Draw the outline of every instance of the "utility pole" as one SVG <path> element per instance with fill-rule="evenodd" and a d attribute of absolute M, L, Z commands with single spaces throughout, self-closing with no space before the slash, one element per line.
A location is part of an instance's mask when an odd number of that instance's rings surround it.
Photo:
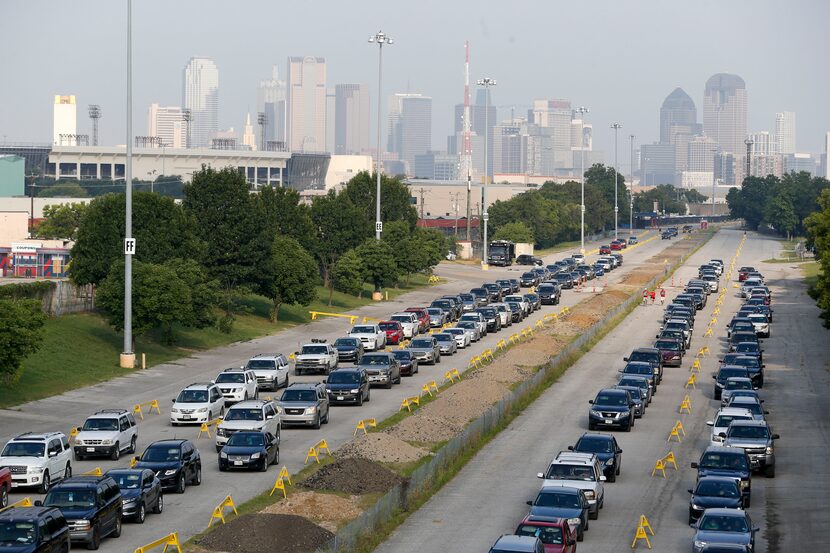
<path fill-rule="evenodd" d="M 258 112 L 257 117 L 257 122 L 260 127 L 260 150 L 265 151 L 266 149 L 266 131 L 267 117 L 266 112 Z"/>
<path fill-rule="evenodd" d="M 89 117 L 92 121 L 93 131 L 93 137 L 92 146 L 98 146 L 99 126 L 99 120 L 101 117 L 101 109 L 99 105 L 88 105 L 88 113 Z"/>
<path fill-rule="evenodd" d="M 419 189 L 420 199 L 420 218 L 423 222 L 424 218 L 424 199 L 425 191 L 423 187 Z"/>
<path fill-rule="evenodd" d="M 629 237 L 633 235 L 634 231 L 633 222 L 633 195 L 634 151 L 634 141 L 636 135 L 632 134 L 629 136 L 630 140 L 630 171 L 629 180 L 630 184 L 629 188 L 630 192 L 630 216 Z"/>
<path fill-rule="evenodd" d="M 615 154 L 614 159 L 615 181 L 615 204 L 614 208 L 615 226 L 615 230 L 614 235 L 616 240 L 618 237 L 618 213 L 619 209 L 618 204 L 618 163 L 617 159 L 618 143 L 618 130 L 623 126 L 620 124 L 615 122 L 610 126 L 614 130 L 615 140 Z"/>
<path fill-rule="evenodd" d="M 380 241 L 382 232 L 381 209 L 381 171 L 382 167 L 381 154 L 381 107 L 382 103 L 381 99 L 382 95 L 382 49 L 384 44 L 393 45 L 393 39 L 385 34 L 381 31 L 369 37 L 368 43 L 377 43 L 379 47 L 378 54 L 378 102 L 377 125 L 377 171 L 376 194 L 376 239 Z M 376 293 L 379 295 L 380 291 L 376 289 Z"/>
<path fill-rule="evenodd" d="M 132 344 L 132 260 L 135 243 L 132 239 L 132 147 L 133 143 L 132 128 L 132 0 L 127 0 L 127 70 L 126 83 L 127 87 L 126 110 L 126 141 L 125 184 L 126 198 L 124 250 L 125 256 L 124 311 L 124 337 L 123 352 L 120 357 L 120 367 L 133 369 L 135 365 L 135 355 Z"/>
<path fill-rule="evenodd" d="M 585 206 L 584 157 L 585 146 L 584 139 L 584 130 L 581 139 L 580 151 L 581 153 L 581 171 L 580 175 L 581 191 L 581 212 L 580 235 L 580 253 L 584 255 L 585 253 L 585 242 L 584 238 L 585 224 Z M 583 128 L 585 123 L 584 118 L 589 111 L 588 107 L 581 106 L 576 109 L 575 112 L 579 113 Z"/>
<path fill-rule="evenodd" d="M 477 81 L 477 85 L 485 87 L 485 123 L 484 127 L 485 131 L 484 161 L 485 177 L 482 189 L 482 209 L 483 231 L 482 250 L 483 252 L 481 266 L 483 270 L 489 270 L 488 259 L 488 246 L 487 242 L 488 238 L 488 221 L 489 217 L 487 209 L 487 189 L 490 178 L 490 173 L 488 165 L 488 147 L 489 131 L 488 127 L 489 97 L 489 87 L 496 85 L 496 80 L 486 77 Z"/>
<path fill-rule="evenodd" d="M 472 249 L 471 226 L 472 213 L 471 208 L 471 189 L 472 167 L 471 134 L 471 117 L 469 83 L 469 42 L 465 40 L 465 73 L 464 96 L 464 116 L 463 152 L 465 164 L 467 180 L 466 215 L 466 238 Z"/>
<path fill-rule="evenodd" d="M 750 138 L 746 138 L 744 142 L 746 146 L 746 152 L 745 179 L 751 175 L 751 160 L 752 148 L 754 141 Z"/>

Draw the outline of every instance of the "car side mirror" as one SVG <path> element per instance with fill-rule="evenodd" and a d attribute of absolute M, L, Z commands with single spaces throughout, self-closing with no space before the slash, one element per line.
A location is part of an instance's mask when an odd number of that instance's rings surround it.
<path fill-rule="evenodd" d="M 532 500 L 528 500 L 527 502 L 526 500 L 526 504 L 530 506 L 532 506 L 533 502 Z"/>
<path fill-rule="evenodd" d="M 171 403 L 175 403 L 176 401 L 176 400 L 174 397 L 172 400 L 171 398 Z"/>
<path fill-rule="evenodd" d="M 700 468 L 699 467 L 697 462 L 692 462 L 691 464 L 690 462 L 690 467 L 694 469 Z"/>
<path fill-rule="evenodd" d="M 764 410 L 763 414 L 765 415 L 770 414 L 770 412 L 766 410 Z"/>
<path fill-rule="evenodd" d="M 295 356 L 298 356 L 299 354 L 298 350 L 297 352 L 296 350 L 294 353 Z"/>
<path fill-rule="evenodd" d="M 629 357 L 625 357 L 622 359 L 626 362 L 630 361 L 629 360 Z"/>
<path fill-rule="evenodd" d="M 56 457 L 58 453 L 57 451 L 49 451 L 48 456 L 51 457 Z"/>
<path fill-rule="evenodd" d="M 606 476 L 600 474 L 599 481 L 604 482 L 607 480 Z"/>
<path fill-rule="evenodd" d="M 780 438 L 779 434 L 772 434 L 771 439 L 776 440 L 778 440 Z"/>
<path fill-rule="evenodd" d="M 761 364 L 761 368 L 765 368 L 767 366 L 765 364 Z"/>
<path fill-rule="evenodd" d="M 588 403 L 593 405 L 594 404 L 594 400 L 589 400 Z"/>
<path fill-rule="evenodd" d="M 714 421 L 706 421 L 706 425 L 708 426 L 712 426 L 714 425 Z"/>
<path fill-rule="evenodd" d="M 712 377 L 713 379 L 717 379 L 717 375 L 715 374 L 713 374 Z"/>
<path fill-rule="evenodd" d="M 756 533 L 756 532 L 760 531 L 760 527 L 753 527 L 751 530 L 752 533 Z"/>
<path fill-rule="evenodd" d="M 544 473 L 539 472 L 538 474 L 537 472 L 537 478 L 542 479 L 544 479 Z"/>
<path fill-rule="evenodd" d="M 270 420 L 274 418 L 274 416 L 272 415 L 267 415 L 266 418 L 266 420 Z"/>
<path fill-rule="evenodd" d="M 38 507 L 42 507 L 43 506 L 43 502 L 41 500 L 37 500 L 34 502 L 34 506 Z"/>
<path fill-rule="evenodd" d="M 618 454 L 622 454 L 623 452 L 623 450 L 619 448 L 617 448 L 616 453 Z"/>
<path fill-rule="evenodd" d="M 724 438 L 726 437 L 726 433 L 725 432 L 721 432 L 717 434 L 719 435 L 717 436 Z"/>
<path fill-rule="evenodd" d="M 566 448 L 570 451 L 574 451 L 574 446 L 569 446 Z"/>
<path fill-rule="evenodd" d="M 687 489 L 687 492 L 691 494 L 695 493 L 694 492 L 693 489 Z"/>

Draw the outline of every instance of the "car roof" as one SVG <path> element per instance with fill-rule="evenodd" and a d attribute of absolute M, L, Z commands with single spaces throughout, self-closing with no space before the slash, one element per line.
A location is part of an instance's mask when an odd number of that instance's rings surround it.
<path fill-rule="evenodd" d="M 659 354 L 659 349 L 651 347 L 640 347 L 642 348 L 638 348 L 634 349 L 632 353 L 635 352 L 643 352 L 650 353 Z"/>
<path fill-rule="evenodd" d="M 554 493 L 564 495 L 579 495 L 581 491 L 580 489 L 568 486 L 545 485 L 540 488 L 539 493 Z"/>
<path fill-rule="evenodd" d="M 729 406 L 720 408 L 715 415 L 745 415 L 752 416 L 752 413 L 748 410 L 744 408 L 734 407 Z"/>
<path fill-rule="evenodd" d="M 731 477 L 727 476 L 722 476 L 709 475 L 705 476 L 700 476 L 697 482 L 698 484 L 703 481 L 711 482 L 730 483 L 737 485 L 737 483 L 735 479 Z"/>
<path fill-rule="evenodd" d="M 12 506 L 0 512 L 0 520 L 34 520 L 39 517 L 54 511 L 58 511 L 58 509 L 54 507 L 38 506 Z"/>
<path fill-rule="evenodd" d="M 709 446 L 704 450 L 703 454 L 709 453 L 732 454 L 741 454 L 746 455 L 746 453 L 743 449 L 739 448 L 728 447 L 722 446 Z"/>
<path fill-rule="evenodd" d="M 602 393 L 611 393 L 615 395 L 619 395 L 625 393 L 625 391 L 623 390 L 618 389 L 614 388 L 603 388 L 597 392 L 597 396 L 598 395 Z M 638 378 L 643 378 L 642 376 L 636 375 L 631 375 Z"/>
<path fill-rule="evenodd" d="M 521 524 L 548 526 L 562 526 L 567 520 L 559 517 L 528 514 L 522 521 Z M 558 489 L 564 489 L 563 487 Z"/>
<path fill-rule="evenodd" d="M 287 389 L 316 389 L 323 384 L 319 382 L 297 382 L 289 385 Z"/>
<path fill-rule="evenodd" d="M 107 409 L 103 410 L 100 410 L 87 417 L 87 419 L 106 418 L 120 417 L 120 416 L 128 414 L 128 411 L 123 409 Z"/>
<path fill-rule="evenodd" d="M 78 476 L 73 476 L 64 479 L 55 485 L 55 487 L 69 487 L 78 485 L 85 486 L 94 486 L 104 480 L 111 478 L 110 476 L 104 475 L 100 476 L 88 475 L 80 475 Z"/>
<path fill-rule="evenodd" d="M 580 441 L 584 438 L 591 439 L 604 439 L 608 441 L 614 441 L 615 437 L 609 434 L 601 433 L 590 432 L 586 432 L 581 435 L 579 439 Z"/>
<path fill-rule="evenodd" d="M 158 447 L 180 446 L 190 440 L 173 438 L 174 439 L 165 439 L 156 441 L 148 445 L 147 447 L 160 446 Z"/>
<path fill-rule="evenodd" d="M 767 422 L 763 420 L 756 420 L 745 420 L 733 421 L 732 425 L 752 427 L 763 427 L 767 428 L 768 426 Z"/>
<path fill-rule="evenodd" d="M 747 514 L 744 510 L 739 509 L 725 508 L 709 508 L 704 511 L 704 515 L 727 516 L 735 517 L 746 518 Z"/>
<path fill-rule="evenodd" d="M 261 354 L 257 354 L 251 357 L 251 359 L 279 359 L 277 358 L 285 357 L 284 354 L 280 353 L 263 353 Z"/>
<path fill-rule="evenodd" d="M 493 547 L 506 547 L 513 548 L 514 551 L 525 551 L 531 553 L 535 551 L 535 548 L 538 538 L 529 536 L 507 535 L 502 535 L 496 542 Z"/>
<path fill-rule="evenodd" d="M 229 407 L 228 409 L 243 408 L 253 408 L 262 407 L 266 404 L 271 403 L 271 401 L 263 400 L 250 399 L 248 400 L 240 401 Z"/>
<path fill-rule="evenodd" d="M 58 437 L 64 436 L 64 434 L 60 432 L 48 432 L 42 433 L 26 432 L 15 437 L 10 441 L 46 441 Z"/>
<path fill-rule="evenodd" d="M 215 384 L 207 382 L 205 383 L 193 383 L 183 388 L 183 390 L 192 389 L 203 389 L 201 388 L 207 389 L 211 387 L 215 386 Z"/>

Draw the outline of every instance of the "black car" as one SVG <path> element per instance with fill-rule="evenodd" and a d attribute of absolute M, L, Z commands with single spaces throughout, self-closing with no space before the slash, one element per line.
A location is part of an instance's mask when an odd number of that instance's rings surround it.
<path fill-rule="evenodd" d="M 46 552 L 65 553 L 69 551 L 70 545 L 70 531 L 66 520 L 60 510 L 55 508 L 37 506 L 35 507 L 13 507 L 0 512 L 0 551 L 7 551 L 17 553 L 42 553 Z"/>
<path fill-rule="evenodd" d="M 496 302 L 500 301 L 503 296 L 502 289 L 500 285 L 496 283 L 485 283 L 481 286 L 488 291 L 490 300 L 492 302 Z"/>
<path fill-rule="evenodd" d="M 367 374 L 364 369 L 357 367 L 339 368 L 329 374 L 326 380 L 325 385 L 330 404 L 341 403 L 353 403 L 360 406 L 366 401 L 370 401 L 370 387 Z M 405 350 L 397 350 L 404 352 Z"/>
<path fill-rule="evenodd" d="M 536 294 L 539 296 L 541 305 L 558 305 L 561 298 L 561 290 L 558 285 L 550 282 L 546 282 L 539 285 L 536 290 Z"/>
<path fill-rule="evenodd" d="M 744 502 L 738 482 L 733 478 L 718 476 L 706 476 L 698 479 L 695 489 L 687 489 L 691 495 L 689 509 L 689 524 L 695 523 L 707 508 L 726 508 L 739 509 L 743 507 Z"/>
<path fill-rule="evenodd" d="M 656 379 L 658 384 L 661 383 L 663 375 L 663 360 L 660 350 L 656 348 L 638 348 L 633 350 L 629 356 L 622 359 L 627 362 L 645 362 L 651 364 L 654 370 Z"/>
<path fill-rule="evenodd" d="M 469 291 L 475 297 L 475 304 L 476 308 L 484 306 L 489 303 L 489 292 L 484 288 L 474 288 Z"/>
<path fill-rule="evenodd" d="M 521 265 L 542 265 L 542 260 L 532 255 L 526 254 L 522 254 L 516 257 L 516 264 Z"/>
<path fill-rule="evenodd" d="M 121 492 L 115 481 L 110 476 L 77 476 L 65 479 L 50 489 L 42 503 L 38 500 L 34 505 L 56 508 L 60 510 L 69 525 L 71 541 L 85 543 L 88 549 L 98 550 L 102 539 L 108 536 L 119 538 L 122 530 L 122 518 L 123 504 Z"/>
<path fill-rule="evenodd" d="M 512 289 L 512 293 L 517 293 L 520 289 L 520 283 L 519 279 L 511 278 L 512 279 L 508 279 L 511 285 Z"/>
<path fill-rule="evenodd" d="M 539 278 L 535 273 L 529 271 L 522 274 L 520 279 L 520 283 L 522 287 L 530 287 L 534 286 L 538 284 Z"/>
<path fill-rule="evenodd" d="M 490 307 L 482 308 L 478 310 L 484 316 L 486 320 L 486 324 L 488 332 L 496 332 L 501 330 L 501 318 L 496 309 Z"/>
<path fill-rule="evenodd" d="M 582 541 L 584 537 L 584 532 L 589 529 L 590 505 L 584 490 L 572 487 L 556 486 L 542 486 L 535 499 L 525 502 L 531 507 L 529 516 L 542 520 L 566 519 L 570 525 L 570 521 L 577 521 L 576 528 L 577 541 Z"/>
<path fill-rule="evenodd" d="M 761 343 L 757 335 L 754 331 L 743 332 L 745 331 L 738 332 L 734 332 L 729 338 L 729 346 L 730 352 L 735 344 L 743 342 L 754 342 Z"/>
<path fill-rule="evenodd" d="M 218 457 L 219 471 L 226 471 L 231 468 L 248 469 L 256 469 L 263 472 L 267 471 L 269 465 L 279 463 L 279 441 L 266 432 L 260 431 L 238 431 L 231 435 L 228 441 L 219 453 Z"/>
<path fill-rule="evenodd" d="M 507 279 L 499 279 L 495 281 L 501 288 L 502 297 L 511 294 L 513 291 L 513 287 L 511 282 Z"/>
<path fill-rule="evenodd" d="M 753 355 L 739 355 L 735 356 L 732 352 L 724 357 L 729 359 L 729 365 L 740 366 L 746 368 L 750 375 L 753 385 L 759 388 L 763 388 L 764 384 L 764 372 L 765 364 L 762 364 L 757 356 Z"/>
<path fill-rule="evenodd" d="M 643 376 L 647 380 L 652 390 L 652 395 L 655 395 L 657 391 L 657 381 L 651 364 L 644 362 L 630 361 L 624 365 L 626 366 L 618 371 L 622 374 L 627 375 Z"/>
<path fill-rule="evenodd" d="M 753 355 L 757 356 L 760 363 L 763 363 L 763 350 L 758 342 L 743 342 L 734 344 L 734 352 L 744 355 Z"/>
<path fill-rule="evenodd" d="M 419 372 L 419 364 L 417 359 L 409 349 L 399 349 L 391 352 L 395 358 L 399 361 L 401 374 L 403 376 L 412 376 Z"/>
<path fill-rule="evenodd" d="M 512 323 L 519 322 L 524 319 L 524 314 L 520 304 L 517 302 L 507 302 L 511 312 L 511 319 Z"/>
<path fill-rule="evenodd" d="M 554 278 L 554 279 L 561 289 L 569 289 L 573 288 L 573 281 L 571 277 L 570 278 L 570 273 L 558 273 Z"/>
<path fill-rule="evenodd" d="M 357 338 L 345 337 L 340 337 L 334 342 L 333 347 L 337 350 L 339 362 L 350 361 L 358 363 L 364 352 L 364 349 L 361 340 Z"/>
<path fill-rule="evenodd" d="M 713 392 L 714 399 L 719 400 L 721 399 L 722 392 L 727 380 L 730 378 L 736 377 L 751 378 L 750 374 L 746 367 L 730 365 L 722 365 L 718 371 L 711 376 L 715 380 Z"/>
<path fill-rule="evenodd" d="M 455 303 L 449 300 L 445 299 L 439 299 L 433 301 L 429 306 L 433 308 L 438 308 L 444 311 L 447 315 L 448 320 L 457 320 L 460 316 L 460 308 L 457 309 Z"/>
<path fill-rule="evenodd" d="M 717 446 L 709 446 L 702 454 L 699 461 L 691 463 L 691 468 L 698 470 L 697 479 L 709 476 L 720 476 L 730 478 L 738 482 L 743 499 L 743 508 L 749 508 L 751 501 L 751 466 L 749 458 L 744 448 L 736 448 Z"/>
<path fill-rule="evenodd" d="M 202 476 L 201 458 L 198 450 L 190 440 L 180 439 L 168 439 L 154 442 L 147 447 L 141 456 L 136 458 L 136 463 L 133 468 L 146 468 L 155 472 L 161 482 L 163 489 L 172 489 L 179 493 L 184 493 L 187 485 L 192 484 L 197 486 L 201 484 Z"/>
<path fill-rule="evenodd" d="M 146 469 L 113 469 L 106 472 L 106 476 L 112 477 L 121 491 L 123 504 L 122 517 L 140 524 L 144 522 L 148 511 L 159 514 L 163 512 L 163 493 L 160 481 L 153 471 Z"/>
<path fill-rule="evenodd" d="M 614 482 L 621 471 L 621 456 L 623 451 L 619 446 L 614 436 L 606 434 L 585 433 L 580 438 L 575 445 L 567 447 L 570 451 L 595 454 L 602 464 L 603 472 L 608 482 Z"/>
<path fill-rule="evenodd" d="M 630 395 L 626 390 L 618 389 L 602 389 L 593 400 L 588 400 L 592 407 L 589 411 L 589 420 L 588 424 L 589 430 L 593 430 L 600 426 L 611 427 L 618 427 L 626 431 L 630 431 L 634 424 L 634 403 Z"/>

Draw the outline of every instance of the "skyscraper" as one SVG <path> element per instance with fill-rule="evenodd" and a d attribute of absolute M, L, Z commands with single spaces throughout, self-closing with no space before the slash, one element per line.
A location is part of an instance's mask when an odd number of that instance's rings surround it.
<path fill-rule="evenodd" d="M 390 97 L 389 110 L 389 118 L 388 151 L 398 153 L 399 159 L 408 163 L 411 172 L 416 155 L 426 153 L 431 150 L 431 122 L 432 98 L 420 94 L 398 93 Z"/>
<path fill-rule="evenodd" d="M 218 129 L 219 85 L 219 76 L 218 69 L 213 60 L 207 58 L 193 57 L 183 69 L 183 83 L 182 104 L 185 109 L 189 109 L 191 113 L 190 147 L 209 147 L 211 139 Z"/>
<path fill-rule="evenodd" d="M 775 138 L 779 154 L 792 154 L 796 152 L 796 124 L 794 112 L 778 112 L 775 117 Z"/>
<path fill-rule="evenodd" d="M 251 121 L 250 111 L 248 114 L 247 112 L 246 122 L 244 126 L 244 129 L 242 141 L 243 145 L 253 150 L 257 149 L 256 139 Z"/>
<path fill-rule="evenodd" d="M 68 135 L 76 135 L 77 129 L 77 110 L 76 97 L 73 95 L 57 95 L 54 97 L 53 116 L 53 144 L 60 145 L 65 142 L 69 145 L 76 145 L 73 140 L 70 144 Z M 63 140 L 60 135 L 64 135 Z"/>
<path fill-rule="evenodd" d="M 158 136 L 161 140 L 161 144 L 166 147 L 175 148 L 185 148 L 186 144 L 187 130 L 182 108 L 178 106 L 161 106 L 156 103 L 152 103 L 148 110 L 148 136 Z"/>
<path fill-rule="evenodd" d="M 369 140 L 370 106 L 368 84 L 337 84 L 335 88 L 335 143 L 334 154 L 354 154 L 368 150 L 370 146 Z"/>
<path fill-rule="evenodd" d="M 706 83 L 704 94 L 704 113 L 703 124 L 705 134 L 713 139 L 723 151 L 739 155 L 743 154 L 745 147 L 743 142 L 747 133 L 747 94 L 745 83 L 741 77 L 733 74 L 720 73 L 710 77 Z"/>
<path fill-rule="evenodd" d="M 275 143 L 282 143 L 283 149 L 286 141 L 286 84 L 284 80 L 280 80 L 277 66 L 275 64 L 272 68 L 272 75 L 270 79 L 260 81 L 257 91 L 257 112 L 265 114 L 265 143 L 258 146 L 262 150 L 276 149 Z"/>
<path fill-rule="evenodd" d="M 678 87 L 673 90 L 665 99 L 660 110 L 660 144 L 674 143 L 673 134 L 677 132 L 683 132 L 692 135 L 699 133 L 696 107 L 693 100 L 685 91 Z"/>
<path fill-rule="evenodd" d="M 324 57 L 289 57 L 287 86 L 288 94 L 288 143 L 291 151 L 321 152 L 326 150 L 326 103 L 327 99 L 326 78 L 326 62 Z"/>
<path fill-rule="evenodd" d="M 828 131 L 825 136 L 825 143 L 824 152 L 822 156 L 823 160 L 824 170 L 824 174 L 825 178 L 830 179 L 830 131 Z"/>

